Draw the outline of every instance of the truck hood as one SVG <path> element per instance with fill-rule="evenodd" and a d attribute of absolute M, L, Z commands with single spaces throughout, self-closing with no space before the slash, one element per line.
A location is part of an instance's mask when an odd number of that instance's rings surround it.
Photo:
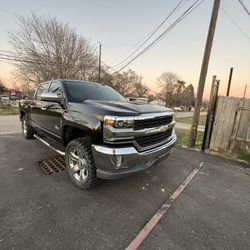
<path fill-rule="evenodd" d="M 167 108 L 156 105 L 146 103 L 132 102 L 104 101 L 90 100 L 88 100 L 82 103 L 70 103 L 70 105 L 69 109 L 80 112 L 87 113 L 99 116 L 109 115 L 122 116 L 133 116 L 150 113 L 168 112 L 172 113 L 172 110 Z"/>

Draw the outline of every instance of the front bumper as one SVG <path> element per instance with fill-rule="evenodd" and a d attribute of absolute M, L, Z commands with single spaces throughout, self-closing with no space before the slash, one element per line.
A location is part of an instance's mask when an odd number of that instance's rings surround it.
<path fill-rule="evenodd" d="M 112 147 L 96 145 L 92 145 L 92 151 L 96 168 L 97 168 L 97 176 L 102 179 L 116 179 L 124 177 L 144 170 L 153 165 L 158 163 L 166 158 L 170 153 L 176 141 L 176 135 L 173 131 L 173 133 L 170 140 L 164 144 L 155 148 L 142 152 L 138 152 L 133 146 L 129 147 Z M 122 160 L 119 166 L 116 165 L 117 157 L 121 157 Z"/>

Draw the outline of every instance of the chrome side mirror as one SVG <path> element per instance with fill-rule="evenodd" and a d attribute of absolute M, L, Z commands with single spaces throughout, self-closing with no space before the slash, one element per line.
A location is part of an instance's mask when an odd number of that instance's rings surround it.
<path fill-rule="evenodd" d="M 41 95 L 41 99 L 42 101 L 46 101 L 60 103 L 62 101 L 62 97 L 59 97 L 57 94 L 53 93 L 45 92 L 47 93 L 42 93 Z"/>

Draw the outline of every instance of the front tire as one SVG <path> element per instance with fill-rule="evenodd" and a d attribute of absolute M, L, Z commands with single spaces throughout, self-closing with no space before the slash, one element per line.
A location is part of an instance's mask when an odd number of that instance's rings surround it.
<path fill-rule="evenodd" d="M 22 126 L 22 130 L 23 134 L 26 139 L 33 139 L 34 137 L 35 132 L 34 130 L 29 124 L 27 120 L 25 115 L 21 117 L 23 118 L 21 120 Z"/>
<path fill-rule="evenodd" d="M 73 182 L 78 188 L 83 189 L 88 189 L 93 187 L 99 183 L 100 179 L 97 178 L 96 173 L 96 168 L 94 164 L 92 153 L 91 149 L 90 138 L 87 137 L 75 139 L 70 142 L 69 143 L 66 148 L 65 159 L 67 169 L 69 176 Z"/>

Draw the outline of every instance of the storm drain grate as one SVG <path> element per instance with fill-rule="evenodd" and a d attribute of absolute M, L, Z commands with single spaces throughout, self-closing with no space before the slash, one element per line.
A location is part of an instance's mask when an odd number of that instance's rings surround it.
<path fill-rule="evenodd" d="M 51 158 L 39 161 L 39 164 L 44 172 L 49 175 L 56 173 L 57 173 L 61 172 L 65 170 L 65 161 L 63 156 L 56 156 Z"/>

